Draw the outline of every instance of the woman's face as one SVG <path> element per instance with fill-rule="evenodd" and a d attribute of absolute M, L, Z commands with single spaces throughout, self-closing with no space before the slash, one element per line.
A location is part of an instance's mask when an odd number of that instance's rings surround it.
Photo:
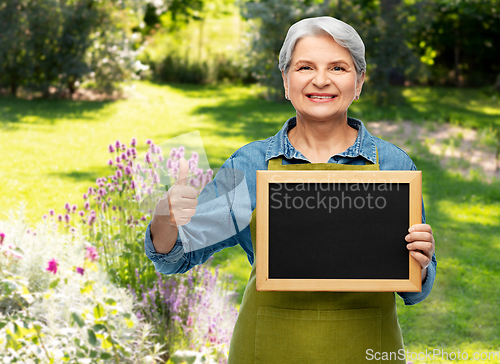
<path fill-rule="evenodd" d="M 355 98 L 360 93 L 364 79 L 364 74 L 358 79 L 354 64 L 349 52 L 335 42 L 330 35 L 307 37 L 300 39 L 296 44 L 288 74 L 283 76 L 285 91 L 297 112 L 297 118 L 302 120 L 319 121 L 332 121 L 346 119 L 347 109 Z"/>

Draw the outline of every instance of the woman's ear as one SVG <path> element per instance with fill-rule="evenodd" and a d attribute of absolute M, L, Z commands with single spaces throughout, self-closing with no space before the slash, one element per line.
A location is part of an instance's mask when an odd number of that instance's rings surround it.
<path fill-rule="evenodd" d="M 361 75 L 357 77 L 356 84 L 356 96 L 359 97 L 362 90 L 362 87 L 364 83 L 365 75 L 365 71 L 363 71 Z"/>
<path fill-rule="evenodd" d="M 282 74 L 284 88 L 285 94 L 285 98 L 288 94 L 289 96 L 288 89 L 288 82 L 287 77 L 282 70 L 281 74 Z"/>

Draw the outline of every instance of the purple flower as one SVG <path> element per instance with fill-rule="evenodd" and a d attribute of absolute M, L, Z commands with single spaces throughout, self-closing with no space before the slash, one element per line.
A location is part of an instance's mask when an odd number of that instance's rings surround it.
<path fill-rule="evenodd" d="M 62 214 L 58 214 L 57 217 L 58 221 L 61 222 L 63 218 Z"/>
<path fill-rule="evenodd" d="M 50 216 L 54 216 L 55 214 L 55 212 L 52 208 L 50 211 L 49 209 L 49 214 Z"/>
<path fill-rule="evenodd" d="M 147 152 L 145 156 L 145 159 L 146 163 L 151 163 L 152 161 L 151 156 L 149 152 Z"/>
<path fill-rule="evenodd" d="M 136 138 L 132 138 L 130 145 L 133 147 L 135 147 L 137 143 L 137 142 Z"/>
<path fill-rule="evenodd" d="M 70 205 L 67 201 L 67 203 L 65 203 L 64 208 L 69 211 L 70 209 Z"/>
<path fill-rule="evenodd" d="M 115 159 L 116 163 L 120 163 L 121 161 L 121 159 L 118 155 Z"/>
<path fill-rule="evenodd" d="M 118 140 L 116 140 L 115 145 L 116 149 L 119 150 L 121 145 L 121 142 Z"/>
<path fill-rule="evenodd" d="M 102 188 L 98 188 L 100 189 L 97 191 L 100 196 L 105 196 L 107 194 L 106 189 Z"/>
<path fill-rule="evenodd" d="M 5 238 L 5 234 L 3 232 L 1 233 L 0 234 L 0 245 L 3 245 L 3 242 Z"/>
<path fill-rule="evenodd" d="M 90 260 L 92 262 L 97 261 L 99 258 L 99 256 L 96 248 L 92 246 L 86 246 L 86 253 L 85 258 Z"/>
<path fill-rule="evenodd" d="M 88 217 L 88 223 L 90 227 L 95 221 L 96 219 L 96 216 L 92 214 Z"/>
<path fill-rule="evenodd" d="M 126 154 L 124 153 L 121 154 L 121 159 L 124 160 L 128 159 L 127 158 Z"/>
<path fill-rule="evenodd" d="M 115 150 L 113 146 L 113 145 L 110 144 L 108 148 L 109 148 L 109 152 L 111 153 L 115 152 Z"/>
<path fill-rule="evenodd" d="M 76 267 L 76 271 L 75 269 L 76 273 L 77 273 L 83 276 L 84 274 L 84 268 L 80 267 Z"/>
<path fill-rule="evenodd" d="M 106 211 L 107 207 L 107 205 L 104 201 L 101 206 L 102 207 L 102 211 Z"/>
<path fill-rule="evenodd" d="M 127 149 L 126 144 L 121 144 L 121 148 L 122 150 L 126 150 Z"/>
<path fill-rule="evenodd" d="M 88 191 L 88 195 L 91 196 L 95 194 L 95 189 L 91 187 L 89 187 Z"/>
<path fill-rule="evenodd" d="M 108 164 L 110 166 L 114 165 L 113 164 L 113 159 L 109 159 Z"/>
<path fill-rule="evenodd" d="M 70 216 L 69 214 L 65 214 L 64 217 L 65 222 L 68 223 L 70 222 Z"/>
<path fill-rule="evenodd" d="M 43 220 L 46 220 L 48 216 L 46 215 L 48 214 L 44 214 L 42 217 Z"/>
<path fill-rule="evenodd" d="M 71 212 L 74 213 L 75 213 L 77 209 L 77 205 L 75 203 L 72 207 Z"/>
<path fill-rule="evenodd" d="M 146 144 L 151 145 L 152 144 L 152 140 L 151 139 L 147 139 L 149 140 L 146 140 Z"/>
<path fill-rule="evenodd" d="M 79 214 L 82 218 L 84 216 L 85 212 L 81 210 L 80 212 L 79 210 Z"/>
<path fill-rule="evenodd" d="M 89 201 L 86 201 L 84 205 L 84 209 L 89 210 L 90 209 L 90 205 Z"/>
<path fill-rule="evenodd" d="M 117 170 L 116 172 L 116 176 L 117 178 L 121 178 L 123 176 L 121 170 Z"/>
<path fill-rule="evenodd" d="M 85 200 L 89 197 L 88 196 L 85 192 L 83 195 L 83 199 Z"/>
<path fill-rule="evenodd" d="M 49 260 L 48 265 L 49 266 L 45 269 L 48 271 L 54 274 L 56 274 L 58 266 L 58 262 L 57 260 L 53 258 L 54 259 Z"/>
<path fill-rule="evenodd" d="M 131 173 L 131 168 L 127 166 L 124 171 L 125 171 L 125 175 L 130 175 Z"/>
<path fill-rule="evenodd" d="M 136 185 L 134 180 L 132 180 L 130 186 L 131 189 L 135 189 Z"/>

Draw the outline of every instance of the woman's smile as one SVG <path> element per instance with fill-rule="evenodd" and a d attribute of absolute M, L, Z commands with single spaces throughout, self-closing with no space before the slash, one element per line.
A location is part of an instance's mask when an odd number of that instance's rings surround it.
<path fill-rule="evenodd" d="M 336 97 L 336 95 L 325 93 L 309 93 L 311 94 L 306 94 L 306 98 L 307 97 L 313 102 L 322 103 L 329 102 L 333 101 Z"/>

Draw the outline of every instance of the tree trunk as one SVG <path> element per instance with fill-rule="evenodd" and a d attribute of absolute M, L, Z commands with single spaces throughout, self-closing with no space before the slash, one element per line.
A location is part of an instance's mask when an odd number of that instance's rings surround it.
<path fill-rule="evenodd" d="M 459 28 L 459 24 L 457 23 L 455 30 L 455 37 L 454 56 L 454 60 L 455 78 L 456 84 L 459 88 L 463 86 L 463 81 L 460 69 L 460 45 L 459 41 L 460 37 Z"/>

